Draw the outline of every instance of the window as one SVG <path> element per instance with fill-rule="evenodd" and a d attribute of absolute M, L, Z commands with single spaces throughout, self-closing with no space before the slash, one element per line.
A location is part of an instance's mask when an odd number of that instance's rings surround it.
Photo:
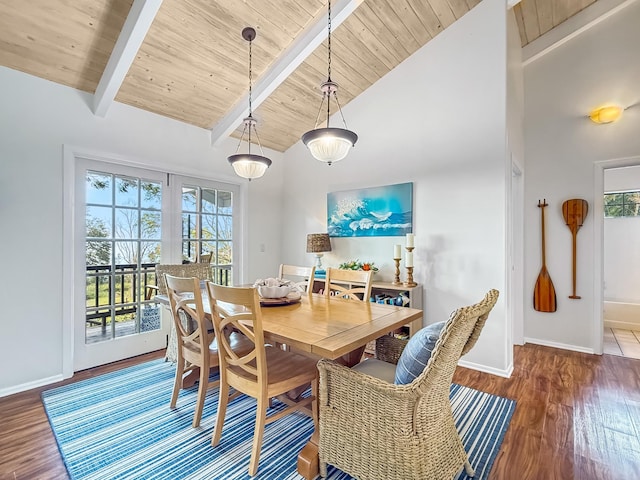
<path fill-rule="evenodd" d="M 233 193 L 228 191 L 191 185 L 182 185 L 182 250 L 183 262 L 197 262 L 205 255 L 211 255 L 210 260 L 214 282 L 224 285 L 232 285 L 233 247 Z"/>
<path fill-rule="evenodd" d="M 87 344 L 161 328 L 159 321 L 148 322 L 145 315 L 150 302 L 145 300 L 144 287 L 154 279 L 155 264 L 160 260 L 161 232 L 162 187 L 161 183 L 141 178 L 89 170 L 86 175 L 86 238 L 85 247 L 86 269 L 86 319 L 85 340 Z"/>
<path fill-rule="evenodd" d="M 640 216 L 640 191 L 633 191 L 629 192 L 620 192 L 606 193 L 604 196 L 604 214 L 605 218 L 622 217 L 629 217 Z"/>

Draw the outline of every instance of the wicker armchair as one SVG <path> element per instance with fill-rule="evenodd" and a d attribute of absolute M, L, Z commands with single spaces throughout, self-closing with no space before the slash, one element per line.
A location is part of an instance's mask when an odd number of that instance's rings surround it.
<path fill-rule="evenodd" d="M 328 463 L 359 479 L 435 480 L 450 479 L 464 466 L 467 474 L 473 477 L 473 471 L 456 429 L 449 400 L 450 385 L 460 356 L 472 347 L 498 297 L 497 290 L 491 290 L 480 303 L 454 311 L 445 325 L 424 371 L 409 385 L 396 385 L 324 359 L 319 361 L 320 381 L 319 399 L 320 437 L 319 451 L 321 476 L 326 476 Z"/>

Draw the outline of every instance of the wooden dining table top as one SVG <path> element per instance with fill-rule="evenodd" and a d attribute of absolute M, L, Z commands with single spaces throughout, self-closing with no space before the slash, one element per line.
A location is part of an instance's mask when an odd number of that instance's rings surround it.
<path fill-rule="evenodd" d="M 261 307 L 264 333 L 266 337 L 271 341 L 287 344 L 301 351 L 310 353 L 324 358 L 335 359 L 347 354 L 373 340 L 402 326 L 422 318 L 423 311 L 418 309 L 350 300 L 316 294 L 303 294 L 299 302 L 285 305 Z M 210 315 L 210 306 L 206 295 L 206 291 L 202 291 L 204 311 Z M 159 295 L 154 298 L 160 303 L 168 305 L 168 296 Z M 220 307 L 232 313 L 233 309 L 222 303 Z"/>

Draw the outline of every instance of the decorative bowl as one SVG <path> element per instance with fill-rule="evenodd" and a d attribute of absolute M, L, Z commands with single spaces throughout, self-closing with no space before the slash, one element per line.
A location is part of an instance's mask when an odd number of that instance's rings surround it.
<path fill-rule="evenodd" d="M 258 292 L 261 297 L 266 298 L 279 298 L 286 297 L 290 293 L 291 289 L 289 285 L 282 286 L 258 286 Z"/>

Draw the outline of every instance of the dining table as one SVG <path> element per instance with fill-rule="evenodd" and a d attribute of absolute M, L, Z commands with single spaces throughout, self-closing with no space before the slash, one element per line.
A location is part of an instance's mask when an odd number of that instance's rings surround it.
<path fill-rule="evenodd" d="M 316 294 L 302 294 L 299 299 L 279 304 L 265 302 L 261 307 L 264 334 L 268 341 L 286 345 L 297 352 L 306 354 L 316 358 L 325 358 L 334 360 L 351 367 L 359 362 L 368 342 L 408 324 L 422 319 L 423 312 L 419 309 L 368 302 L 363 302 Z M 319 472 L 318 448 L 319 432 L 314 431 L 309 441 L 298 455 L 297 466 L 298 473 L 307 479 L 315 478 Z M 206 290 L 202 290 L 205 312 L 210 315 L 210 307 L 207 298 Z M 169 301 L 167 295 L 159 295 L 154 298 L 160 303 L 168 305 Z M 314 408 L 318 408 L 314 401 Z"/>

